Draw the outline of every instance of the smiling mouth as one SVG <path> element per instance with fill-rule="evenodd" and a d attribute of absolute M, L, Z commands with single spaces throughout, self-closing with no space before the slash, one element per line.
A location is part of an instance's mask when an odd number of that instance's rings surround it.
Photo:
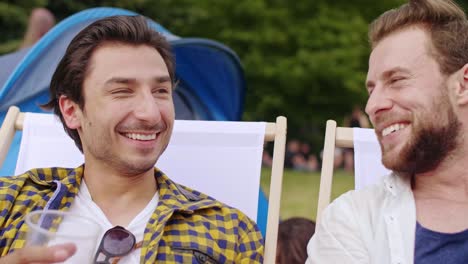
<path fill-rule="evenodd" d="M 158 133 L 145 134 L 135 133 L 124 133 L 123 135 L 128 138 L 130 139 L 142 141 L 148 141 L 156 139 Z"/>
<path fill-rule="evenodd" d="M 382 134 L 380 134 L 384 137 L 390 134 L 405 128 L 409 125 L 407 124 L 398 123 L 389 126 L 382 130 Z"/>

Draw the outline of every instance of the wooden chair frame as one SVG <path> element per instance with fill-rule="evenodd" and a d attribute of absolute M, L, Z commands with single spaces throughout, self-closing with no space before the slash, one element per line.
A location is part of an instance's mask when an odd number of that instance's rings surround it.
<path fill-rule="evenodd" d="M 319 195 L 317 213 L 316 219 L 317 223 L 320 221 L 320 218 L 323 211 L 330 203 L 332 186 L 334 167 L 335 147 L 348 148 L 354 148 L 353 139 L 353 129 L 348 127 L 337 127 L 336 121 L 332 120 L 328 120 L 326 124 L 326 128 L 323 153 L 321 174 Z"/>

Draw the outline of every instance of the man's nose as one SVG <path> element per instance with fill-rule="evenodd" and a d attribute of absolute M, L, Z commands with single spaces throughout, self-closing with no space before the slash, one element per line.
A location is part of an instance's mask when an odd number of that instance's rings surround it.
<path fill-rule="evenodd" d="M 392 99 L 386 90 L 382 87 L 376 87 L 369 96 L 366 106 L 365 111 L 370 118 L 372 122 L 377 114 L 382 111 L 391 109 L 393 105 L 393 103 Z"/>
<path fill-rule="evenodd" d="M 135 102 L 134 101 L 135 107 L 134 114 L 136 118 L 149 123 L 152 124 L 158 123 L 161 119 L 160 107 L 158 106 L 157 101 L 153 96 L 151 92 L 142 92 Z"/>

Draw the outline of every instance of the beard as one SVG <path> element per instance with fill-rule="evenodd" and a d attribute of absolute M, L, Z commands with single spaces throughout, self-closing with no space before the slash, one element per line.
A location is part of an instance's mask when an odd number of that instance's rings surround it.
<path fill-rule="evenodd" d="M 446 94 L 442 94 L 439 98 L 440 102 L 434 103 L 432 109 L 423 113 L 424 118 L 419 118 L 420 122 L 413 122 L 412 127 L 412 133 L 411 137 L 396 156 L 387 155 L 382 145 L 382 162 L 387 169 L 402 173 L 407 173 L 411 175 L 431 171 L 440 165 L 442 161 L 448 158 L 458 145 L 461 131 L 461 125 L 452 107 Z"/>

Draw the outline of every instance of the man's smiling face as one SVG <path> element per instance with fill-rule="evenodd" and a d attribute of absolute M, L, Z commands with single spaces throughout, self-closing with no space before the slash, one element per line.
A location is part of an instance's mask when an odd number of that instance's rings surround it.
<path fill-rule="evenodd" d="M 456 147 L 460 126 L 454 111 L 448 95 L 447 82 L 448 78 L 441 73 L 438 64 L 431 53 L 429 34 L 419 26 L 412 26 L 393 33 L 381 40 L 375 47 L 371 54 L 367 79 L 367 87 L 369 94 L 366 110 L 375 129 L 382 151 L 382 161 L 387 168 L 402 172 L 418 173 L 428 171 L 439 165 L 442 160 Z"/>
<path fill-rule="evenodd" d="M 172 95 L 172 82 L 166 65 L 163 59 L 156 49 L 145 45 L 130 45 L 110 42 L 102 45 L 95 50 L 91 58 L 87 75 L 83 85 L 84 106 L 81 110 L 77 105 L 73 108 L 75 117 L 74 122 L 67 122 L 68 127 L 78 129 L 83 146 L 86 164 L 99 163 L 115 169 L 124 174 L 133 175 L 152 170 L 157 160 L 167 146 L 171 135 L 175 116 Z"/>

